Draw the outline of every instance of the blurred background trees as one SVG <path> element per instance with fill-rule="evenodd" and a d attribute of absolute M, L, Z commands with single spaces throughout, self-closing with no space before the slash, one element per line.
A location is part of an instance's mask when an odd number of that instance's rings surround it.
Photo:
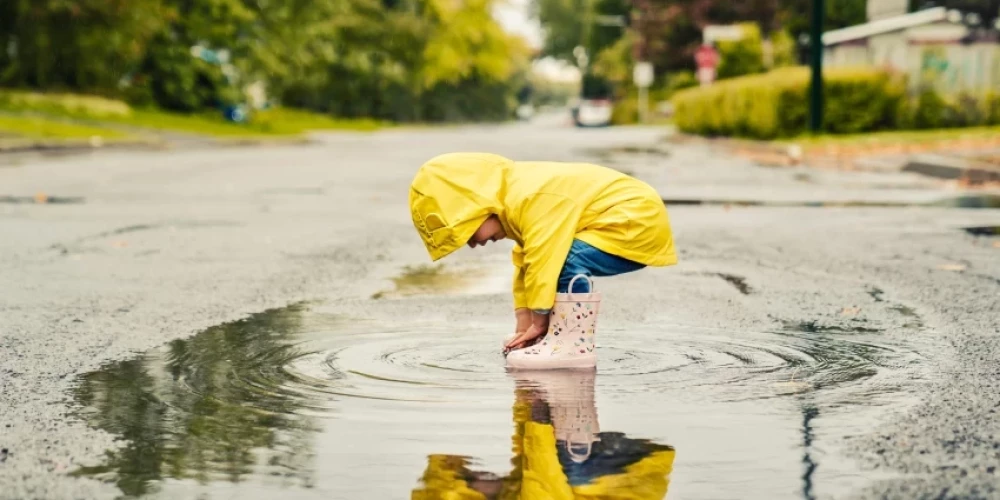
<path fill-rule="evenodd" d="M 509 120 L 520 103 L 560 105 L 572 97 L 614 100 L 614 123 L 635 123 L 638 114 L 631 72 L 639 60 L 653 63 L 655 80 L 650 90 L 650 102 L 667 103 L 676 92 L 697 85 L 694 54 L 703 43 L 705 27 L 722 24 L 740 30 L 741 38 L 714 42 L 720 58 L 716 79 L 724 81 L 803 64 L 807 46 L 811 0 L 530 0 L 529 6 L 544 32 L 539 49 L 504 30 L 493 16 L 503 0 L 57 0 L 5 0 L 0 3 L 0 87 L 89 94 L 127 100 L 131 105 L 185 113 L 269 104 L 298 108 L 345 119 L 360 118 L 404 122 Z M 987 31 L 995 26 L 1000 0 L 910 0 L 910 11 L 940 5 L 977 16 L 978 26 Z M 866 23 L 866 0 L 826 0 L 826 31 Z M 538 58 L 552 58 L 579 69 L 580 77 L 573 86 L 545 79 L 531 68 Z"/>
<path fill-rule="evenodd" d="M 368 117 L 393 120 L 506 119 L 526 78 L 531 52 L 523 41 L 504 32 L 492 17 L 492 0 L 143 0 L 7 0 L 0 3 L 0 49 L 0 87 L 66 91 L 127 98 L 131 103 L 187 112 L 238 104 L 245 100 L 248 88 L 266 89 L 268 96 L 283 104 L 348 117 Z"/>

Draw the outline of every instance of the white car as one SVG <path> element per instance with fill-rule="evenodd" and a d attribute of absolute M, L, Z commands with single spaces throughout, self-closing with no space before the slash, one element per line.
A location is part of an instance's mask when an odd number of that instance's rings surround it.
<path fill-rule="evenodd" d="M 581 99 L 578 105 L 574 110 L 574 122 L 579 127 L 601 127 L 611 125 L 613 102 L 609 99 Z"/>

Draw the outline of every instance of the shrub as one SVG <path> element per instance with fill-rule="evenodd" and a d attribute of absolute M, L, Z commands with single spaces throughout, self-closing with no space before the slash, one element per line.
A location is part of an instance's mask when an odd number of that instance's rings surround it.
<path fill-rule="evenodd" d="M 667 97 L 671 96 L 678 91 L 689 88 L 699 86 L 699 83 L 694 73 L 690 71 L 680 71 L 670 75 L 667 79 L 666 89 Z"/>
<path fill-rule="evenodd" d="M 721 80 L 746 75 L 760 73 L 765 71 L 761 33 L 759 27 L 753 23 L 741 23 L 739 27 L 744 37 L 738 40 L 718 42 L 718 50 L 720 57 L 720 63 L 717 69 L 717 78 Z"/>
<path fill-rule="evenodd" d="M 915 99 L 912 126 L 917 129 L 928 129 L 939 128 L 944 126 L 947 104 L 940 94 L 930 88 L 920 89 Z"/>
<path fill-rule="evenodd" d="M 777 69 L 769 73 L 736 78 L 718 82 L 708 87 L 682 90 L 674 95 L 675 122 L 681 131 L 695 134 L 737 136 L 764 139 L 794 136 L 806 132 L 808 123 L 808 95 L 810 76 L 808 69 L 803 66 Z M 900 106 L 905 97 L 905 82 L 891 74 L 869 69 L 838 69 L 825 70 L 824 100 L 825 108 L 823 130 L 832 133 L 855 133 L 894 127 Z"/>
<path fill-rule="evenodd" d="M 39 112 L 63 116 L 72 116 L 90 118 L 121 117 L 130 115 L 132 109 L 124 102 L 104 97 L 74 94 L 42 93 L 0 89 L 0 109 L 8 111 L 24 111 Z"/>
<path fill-rule="evenodd" d="M 611 123 L 615 125 L 622 125 L 639 123 L 640 118 L 639 114 L 638 89 L 630 86 L 627 90 L 620 92 L 621 95 L 616 98 L 613 103 Z M 649 110 L 649 116 L 651 121 L 655 119 L 656 107 L 660 102 L 667 101 L 672 93 L 669 88 L 649 88 L 647 97 Z"/>
<path fill-rule="evenodd" d="M 985 112 L 987 125 L 1000 125 L 1000 92 L 993 91 L 986 95 L 986 96 L 983 100 L 983 105 Z"/>

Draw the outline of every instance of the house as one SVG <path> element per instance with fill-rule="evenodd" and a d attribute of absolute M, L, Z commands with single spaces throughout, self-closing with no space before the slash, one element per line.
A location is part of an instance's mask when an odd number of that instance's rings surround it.
<path fill-rule="evenodd" d="M 959 12 L 939 7 L 906 14 L 882 18 L 863 24 L 826 32 L 823 36 L 825 67 L 873 66 L 906 73 L 911 89 L 925 83 L 946 94 L 962 92 L 979 93 L 1000 88 L 1000 45 L 993 41 L 975 38 Z"/>

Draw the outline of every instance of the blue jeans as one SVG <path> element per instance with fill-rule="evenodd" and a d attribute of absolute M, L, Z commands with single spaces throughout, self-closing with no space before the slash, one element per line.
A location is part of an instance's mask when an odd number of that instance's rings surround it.
<path fill-rule="evenodd" d="M 559 277 L 557 291 L 559 293 L 567 293 L 570 282 L 577 275 L 581 274 L 591 277 L 602 277 L 613 276 L 639 270 L 647 266 L 618 256 L 610 254 L 575 238 L 571 247 Z M 589 282 L 581 278 L 576 280 L 573 284 L 573 293 L 586 293 L 590 291 Z M 541 314 L 547 314 L 548 310 L 537 310 Z"/>

